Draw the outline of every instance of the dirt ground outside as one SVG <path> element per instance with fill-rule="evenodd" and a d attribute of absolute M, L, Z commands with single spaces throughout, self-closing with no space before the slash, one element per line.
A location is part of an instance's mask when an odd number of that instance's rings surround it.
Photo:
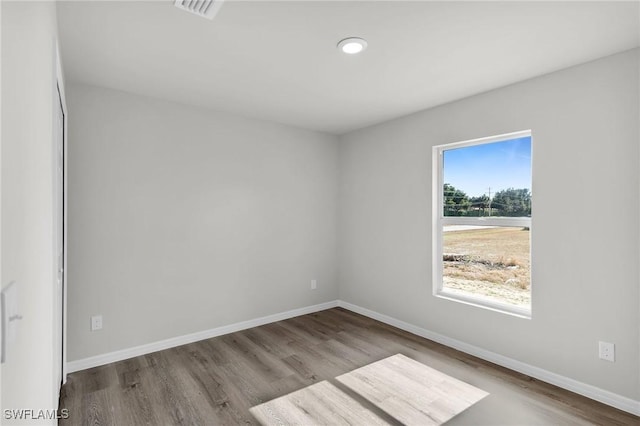
<path fill-rule="evenodd" d="M 448 290 L 459 293 L 477 295 L 501 302 L 521 306 L 530 306 L 531 299 L 530 286 L 530 231 L 521 227 L 492 227 L 487 229 L 472 229 L 443 232 L 443 260 L 443 286 Z"/>

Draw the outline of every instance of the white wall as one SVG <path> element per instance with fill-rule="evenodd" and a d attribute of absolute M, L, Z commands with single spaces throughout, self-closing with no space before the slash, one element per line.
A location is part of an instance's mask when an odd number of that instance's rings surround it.
<path fill-rule="evenodd" d="M 23 317 L 15 344 L 9 348 L 7 363 L 2 365 L 2 409 L 44 409 L 57 408 L 57 396 L 53 379 L 53 343 L 51 334 L 53 317 L 53 280 L 52 159 L 54 87 L 55 76 L 54 45 L 56 30 L 55 4 L 51 2 L 2 2 L 2 138 L 1 181 L 2 227 L 1 244 L 2 262 L 1 281 L 2 287 L 15 279 L 20 293 L 19 303 Z"/>
<path fill-rule="evenodd" d="M 66 87 L 69 112 L 68 228 L 68 360 L 71 361 L 337 299 L 336 261 L 337 137 L 84 85 Z M 104 330 L 89 332 L 90 315 L 103 314 Z M 318 290 L 310 291 L 310 280 L 318 279 Z"/>
<path fill-rule="evenodd" d="M 344 135 L 340 143 L 339 242 L 340 299 L 488 350 L 636 400 L 640 399 L 639 378 L 639 215 L 639 77 L 638 54 L 635 50 L 537 78 Z M 432 297 L 431 208 L 431 146 L 528 129 L 533 129 L 533 213 L 532 240 L 533 318 L 528 320 Z M 616 343 L 616 363 L 598 360 L 598 340 Z"/>

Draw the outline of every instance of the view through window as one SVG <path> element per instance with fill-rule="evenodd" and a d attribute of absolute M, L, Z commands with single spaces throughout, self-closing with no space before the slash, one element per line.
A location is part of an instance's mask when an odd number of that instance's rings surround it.
<path fill-rule="evenodd" d="M 531 133 L 527 131 L 512 134 L 434 147 L 435 168 L 437 184 L 436 244 L 435 285 L 435 294 L 522 314 L 529 315 L 531 311 L 531 262 L 530 245 L 531 223 Z"/>

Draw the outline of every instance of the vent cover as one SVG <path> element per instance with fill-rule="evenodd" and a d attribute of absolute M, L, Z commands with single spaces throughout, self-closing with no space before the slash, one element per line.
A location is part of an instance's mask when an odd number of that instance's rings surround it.
<path fill-rule="evenodd" d="M 223 0 L 175 0 L 175 6 L 178 8 L 199 16 L 212 20 L 215 16 L 219 10 L 222 5 Z"/>

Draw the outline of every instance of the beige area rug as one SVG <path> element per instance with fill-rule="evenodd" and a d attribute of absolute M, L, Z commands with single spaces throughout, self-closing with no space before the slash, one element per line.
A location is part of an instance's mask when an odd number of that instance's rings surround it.
<path fill-rule="evenodd" d="M 349 389 L 349 393 L 326 381 L 320 382 L 297 391 L 251 408 L 251 413 L 262 425 L 337 425 L 341 424 L 362 425 L 389 425 L 388 416 L 405 425 L 441 425 L 489 394 L 482 390 L 447 375 L 403 355 L 398 354 L 337 377 L 337 381 Z M 358 401 L 348 393 L 357 394 Z"/>

